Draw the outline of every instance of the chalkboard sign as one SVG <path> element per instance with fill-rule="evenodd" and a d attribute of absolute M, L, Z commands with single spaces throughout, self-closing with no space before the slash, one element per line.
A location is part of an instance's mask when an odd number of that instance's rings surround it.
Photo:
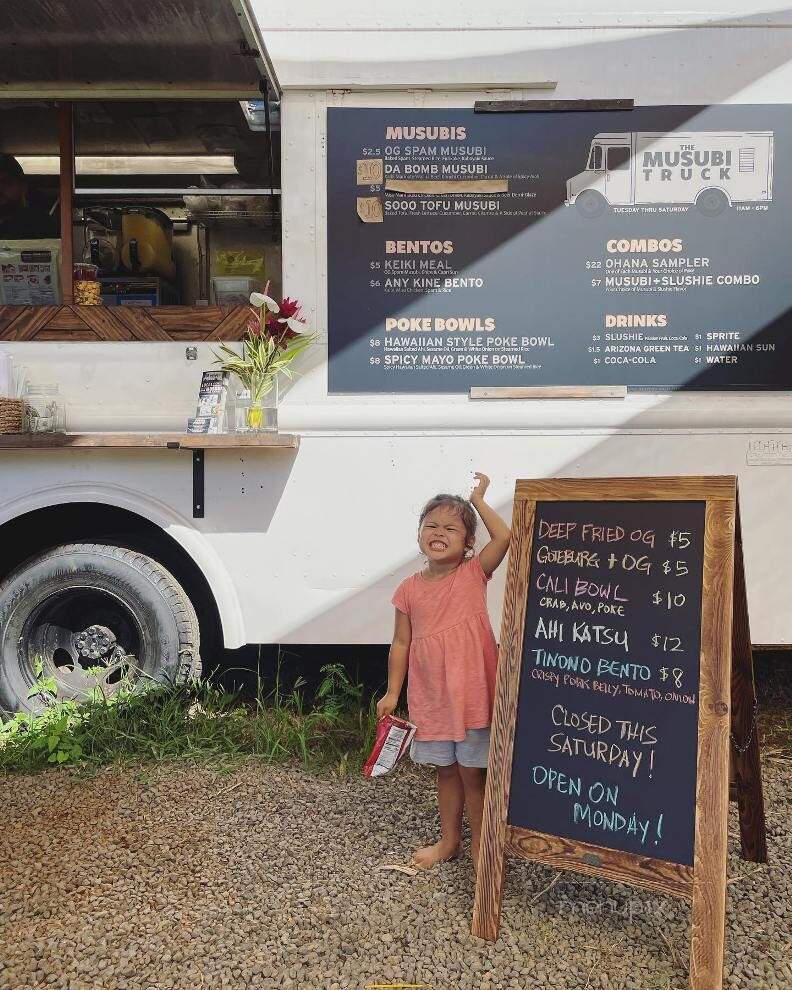
<path fill-rule="evenodd" d="M 472 932 L 482 938 L 497 939 L 506 856 L 515 856 L 692 900 L 690 990 L 719 990 L 722 982 L 730 754 L 738 801 L 743 858 L 767 862 L 752 663 L 735 478 L 719 477 L 517 481 L 516 488 Z"/>
<path fill-rule="evenodd" d="M 700 628 L 705 502 L 540 502 L 536 506 L 508 818 L 513 825 L 692 866 L 694 843 Z"/>

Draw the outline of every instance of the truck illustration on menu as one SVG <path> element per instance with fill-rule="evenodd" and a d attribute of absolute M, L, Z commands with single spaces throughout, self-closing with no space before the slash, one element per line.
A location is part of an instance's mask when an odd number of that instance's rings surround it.
<path fill-rule="evenodd" d="M 773 154 L 773 131 L 726 132 L 718 131 L 661 133 L 597 133 L 592 140 L 585 170 L 567 180 L 566 205 L 574 205 L 583 216 L 592 218 L 601 215 L 607 208 L 640 205 L 695 205 L 703 216 L 715 217 L 734 204 L 771 202 L 772 196 Z"/>

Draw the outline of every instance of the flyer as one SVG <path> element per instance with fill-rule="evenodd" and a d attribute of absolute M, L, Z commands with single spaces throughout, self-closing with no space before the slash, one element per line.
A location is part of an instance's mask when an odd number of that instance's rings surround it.
<path fill-rule="evenodd" d="M 61 301 L 59 277 L 60 243 L 59 239 L 0 240 L 0 305 L 58 305 Z"/>

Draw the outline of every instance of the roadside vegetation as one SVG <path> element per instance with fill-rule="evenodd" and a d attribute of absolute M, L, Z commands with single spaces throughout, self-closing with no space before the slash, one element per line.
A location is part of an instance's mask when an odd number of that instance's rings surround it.
<path fill-rule="evenodd" d="M 254 756 L 266 762 L 299 761 L 305 768 L 321 773 L 358 774 L 373 745 L 376 727 L 375 700 L 365 700 L 363 686 L 352 681 L 340 663 L 321 667 L 322 680 L 312 693 L 301 677 L 286 690 L 281 687 L 280 666 L 273 690 L 265 693 L 260 682 L 254 699 L 245 699 L 239 691 L 228 692 L 203 679 L 176 685 L 153 683 L 122 684 L 118 691 L 106 697 L 99 682 L 85 700 L 58 699 L 54 678 L 40 678 L 29 693 L 44 702 L 44 710 L 36 716 L 20 713 L 0 725 L 0 772 L 34 773 L 59 765 L 79 766 L 88 771 L 103 765 L 187 760 L 211 765 L 222 771 L 231 771 L 243 760 Z"/>
<path fill-rule="evenodd" d="M 115 694 L 104 694 L 101 667 L 95 671 L 96 685 L 83 702 L 58 697 L 55 679 L 44 677 L 39 664 L 39 678 L 28 694 L 43 703 L 43 711 L 36 716 L 20 713 L 0 724 L 0 773 L 35 773 L 60 765 L 79 767 L 87 773 L 104 765 L 186 761 L 208 764 L 221 772 L 232 772 L 244 759 L 257 758 L 265 762 L 298 762 L 309 771 L 342 775 L 358 774 L 374 743 L 376 728 L 375 700 L 367 697 L 362 684 L 354 682 L 341 664 L 327 664 L 320 669 L 321 678 L 315 690 L 301 677 L 284 687 L 280 672 L 289 665 L 279 663 L 274 686 L 267 691 L 259 678 L 255 692 L 228 691 L 206 680 L 191 680 L 179 685 L 134 681 L 122 682 Z M 759 721 L 763 753 L 768 759 L 786 762 L 792 758 L 792 678 L 786 670 L 770 679 L 772 690 L 763 692 Z"/>

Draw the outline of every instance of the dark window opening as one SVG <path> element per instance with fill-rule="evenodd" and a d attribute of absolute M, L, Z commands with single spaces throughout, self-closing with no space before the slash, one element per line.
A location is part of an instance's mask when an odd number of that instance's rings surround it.
<path fill-rule="evenodd" d="M 594 145 L 591 150 L 588 166 L 588 170 L 602 170 L 602 147 L 599 145 Z"/>
<path fill-rule="evenodd" d="M 629 169 L 630 153 L 629 147 L 620 146 L 609 148 L 607 154 L 607 171 L 618 171 Z"/>

